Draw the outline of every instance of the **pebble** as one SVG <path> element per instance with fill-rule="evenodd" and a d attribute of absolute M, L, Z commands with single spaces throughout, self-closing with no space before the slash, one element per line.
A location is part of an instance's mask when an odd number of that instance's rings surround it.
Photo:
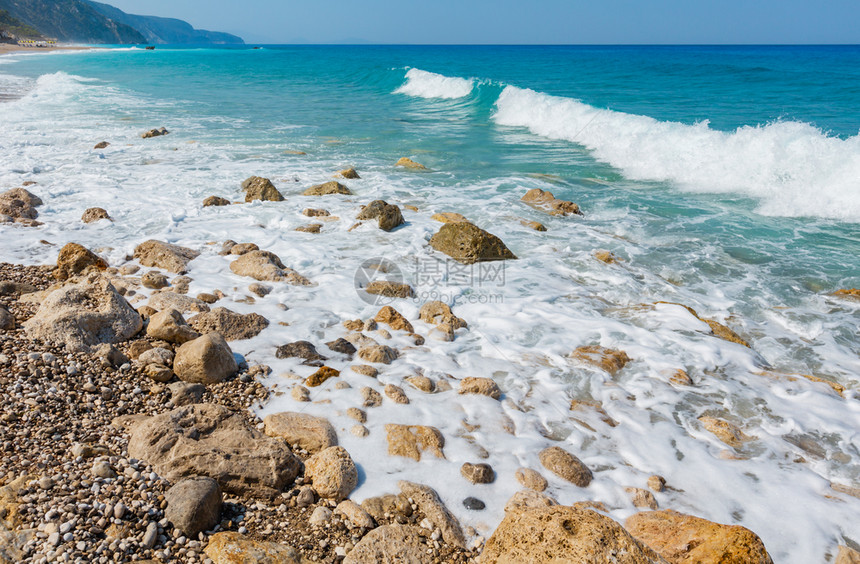
<path fill-rule="evenodd" d="M 486 506 L 484 502 L 479 499 L 472 497 L 468 497 L 463 500 L 463 504 L 467 509 L 475 511 L 479 511 L 485 509 Z"/>
<path fill-rule="evenodd" d="M 156 522 L 152 521 L 148 523 L 142 542 L 142 545 L 148 548 L 152 548 L 155 544 L 157 539 L 158 533 L 158 526 Z"/>

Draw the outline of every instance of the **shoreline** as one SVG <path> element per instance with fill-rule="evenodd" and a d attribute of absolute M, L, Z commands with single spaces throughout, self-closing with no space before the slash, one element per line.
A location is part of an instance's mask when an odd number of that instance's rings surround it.
<path fill-rule="evenodd" d="M 0 43 L 0 56 L 9 54 L 20 53 L 37 53 L 64 50 L 89 50 L 94 48 L 90 46 L 64 45 L 58 45 L 50 47 L 26 47 L 15 44 L 10 44 Z"/>

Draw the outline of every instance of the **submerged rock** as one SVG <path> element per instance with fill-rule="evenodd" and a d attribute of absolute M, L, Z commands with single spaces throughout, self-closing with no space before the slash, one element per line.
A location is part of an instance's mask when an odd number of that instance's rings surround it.
<path fill-rule="evenodd" d="M 399 207 L 393 204 L 389 204 L 383 200 L 376 200 L 363 207 L 362 211 L 357 216 L 357 220 L 368 220 L 377 219 L 379 228 L 385 231 L 390 231 L 404 223 L 403 217 Z"/>
<path fill-rule="evenodd" d="M 521 199 L 521 201 L 539 210 L 545 211 L 551 215 L 559 215 L 563 216 L 570 215 L 582 215 L 579 206 L 572 202 L 557 199 L 551 192 L 538 189 L 530 189 Z"/>
<path fill-rule="evenodd" d="M 335 181 L 331 181 L 321 184 L 312 186 L 303 192 L 303 196 L 318 196 L 334 194 L 352 195 L 352 192 L 345 186 Z"/>
<path fill-rule="evenodd" d="M 99 207 L 89 208 L 83 213 L 81 221 L 88 224 L 104 219 L 111 221 L 113 221 L 106 210 L 102 208 Z"/>
<path fill-rule="evenodd" d="M 366 286 L 364 289 L 368 294 L 378 295 L 395 298 L 408 298 L 414 296 L 414 290 L 407 284 L 388 281 L 376 280 Z"/>
<path fill-rule="evenodd" d="M 157 128 L 149 130 L 141 134 L 141 138 L 152 138 L 166 135 L 170 133 L 165 127 L 160 127 L 162 128 Z"/>
<path fill-rule="evenodd" d="M 232 203 L 228 199 L 221 197 L 212 195 L 203 200 L 203 207 L 210 207 L 215 206 L 217 207 L 230 205 Z"/>
<path fill-rule="evenodd" d="M 406 157 L 401 157 L 394 165 L 415 170 L 428 170 L 425 166 L 410 159 Z"/>
<path fill-rule="evenodd" d="M 498 237 L 487 232 L 468 222 L 445 223 L 437 233 L 432 236 L 429 242 L 434 249 L 450 256 L 459 262 L 466 264 L 471 264 L 477 262 L 513 259 L 517 258 Z"/>
<path fill-rule="evenodd" d="M 430 219 L 443 223 L 454 223 L 469 222 L 463 215 L 453 212 L 441 212 L 432 215 Z"/>
<path fill-rule="evenodd" d="M 578 347 L 571 354 L 571 358 L 601 369 L 613 375 L 622 369 L 631 360 L 624 351 L 616 350 L 595 345 Z"/>

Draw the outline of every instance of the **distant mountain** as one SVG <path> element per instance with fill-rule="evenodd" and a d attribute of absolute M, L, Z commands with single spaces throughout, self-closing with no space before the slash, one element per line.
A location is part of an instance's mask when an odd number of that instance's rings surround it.
<path fill-rule="evenodd" d="M 11 16 L 9 12 L 5 10 L 0 10 L 0 38 L 10 35 L 25 37 L 35 37 L 40 35 L 39 31 L 32 27 Z"/>
<path fill-rule="evenodd" d="M 112 20 L 97 11 L 94 7 L 79 0 L 0 0 L 0 9 L 8 11 L 11 16 L 38 30 L 46 36 L 55 37 L 60 41 L 103 44 L 115 44 L 146 43 L 145 37 L 132 27 Z"/>
<path fill-rule="evenodd" d="M 0 0 L 0 12 L 6 12 L 4 16 L 10 22 L 15 21 L 20 33 L 12 32 L 16 35 L 26 35 L 35 30 L 48 37 L 56 37 L 59 41 L 98 44 L 142 44 L 146 43 L 169 44 L 245 44 L 240 37 L 226 33 L 195 29 L 188 23 L 179 19 L 132 15 L 107 4 L 86 0 Z"/>
<path fill-rule="evenodd" d="M 178 19 L 128 14 L 110 5 L 90 0 L 83 0 L 101 14 L 116 22 L 124 24 L 133 28 L 141 33 L 149 43 L 162 44 L 244 44 L 243 38 L 226 33 L 195 29 L 189 23 Z"/>

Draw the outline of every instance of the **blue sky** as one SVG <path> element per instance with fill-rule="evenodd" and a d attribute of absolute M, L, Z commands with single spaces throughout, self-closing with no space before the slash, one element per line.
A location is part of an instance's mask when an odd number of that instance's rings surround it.
<path fill-rule="evenodd" d="M 199 28 L 237 33 L 251 43 L 330 43 L 353 42 L 387 43 L 608 44 L 741 43 L 860 43 L 860 0 L 439 0 L 420 2 L 405 0 L 314 0 L 301 2 L 276 0 L 102 0 L 131 13 L 182 18 Z"/>

